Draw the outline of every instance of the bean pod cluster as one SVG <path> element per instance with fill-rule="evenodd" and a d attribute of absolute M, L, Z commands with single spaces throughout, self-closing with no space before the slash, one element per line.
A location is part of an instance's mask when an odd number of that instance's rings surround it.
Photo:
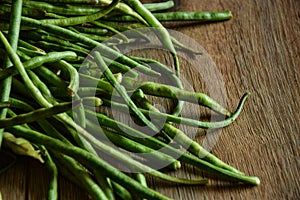
<path fill-rule="evenodd" d="M 258 185 L 260 181 L 257 177 L 246 175 L 205 150 L 200 144 L 194 141 L 174 124 L 183 124 L 199 128 L 220 128 L 230 125 L 240 114 L 249 92 L 242 97 L 236 111 L 231 112 L 204 93 L 186 91 L 180 79 L 180 64 L 177 52 L 178 48 L 197 54 L 195 50 L 189 49 L 174 38 L 160 22 L 165 21 L 188 21 L 210 22 L 227 20 L 232 17 L 230 11 L 210 12 L 162 12 L 175 6 L 173 0 L 159 3 L 143 4 L 138 0 L 46 0 L 42 2 L 26 0 L 0 0 L 0 51 L 2 56 L 0 60 L 0 138 L 1 152 L 28 155 L 41 161 L 48 168 L 50 179 L 48 199 L 58 199 L 58 175 L 62 175 L 85 190 L 94 199 L 170 199 L 147 186 L 148 175 L 173 183 L 191 185 L 208 183 L 208 178 L 217 178 L 221 180 L 253 185 Z M 175 71 L 158 61 L 148 58 L 125 55 L 118 49 L 118 45 L 126 45 L 136 42 L 149 42 L 146 35 L 138 31 L 137 27 L 151 27 L 157 29 L 156 33 L 162 45 L 166 46 L 173 59 Z M 192 102 L 196 99 L 197 104 L 208 108 L 225 117 L 223 121 L 209 122 L 201 121 L 180 116 L 184 102 Z M 171 176 L 155 168 L 152 163 L 159 163 L 169 170 L 177 170 L 183 165 L 190 165 L 200 169 L 206 174 L 204 178 L 193 180 Z M 156 108 L 151 100 L 152 96 L 175 100 L 174 109 L 169 113 L 162 112 Z M 130 112 L 130 116 L 139 124 L 143 125 L 145 129 L 141 130 L 121 120 L 113 118 L 109 111 L 112 107 L 120 112 Z M 172 85 L 138 79 L 141 75 L 150 77 L 167 76 L 172 81 Z M 128 37 L 123 31 L 133 30 L 139 37 Z M 158 128 L 158 122 L 164 121 L 162 126 Z M 82 70 L 82 63 L 89 67 Z M 183 151 L 180 147 L 186 147 L 188 152 Z M 10 163 L 3 171 L 14 164 Z M 124 170 L 118 167 L 116 163 L 122 166 Z M 119 36 L 112 39 L 113 34 Z"/>

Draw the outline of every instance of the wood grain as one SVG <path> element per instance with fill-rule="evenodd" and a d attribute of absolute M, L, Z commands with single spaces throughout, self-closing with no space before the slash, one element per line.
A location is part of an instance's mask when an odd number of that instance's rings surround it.
<path fill-rule="evenodd" d="M 234 16 L 232 20 L 220 23 L 203 24 L 189 23 L 185 26 L 181 23 L 165 24 L 172 29 L 179 31 L 195 40 L 208 52 L 222 76 L 227 105 L 230 110 L 234 110 L 242 94 L 247 91 L 251 92 L 251 96 L 247 102 L 243 112 L 235 123 L 223 129 L 215 145 L 213 145 L 212 152 L 223 160 L 250 175 L 257 175 L 261 180 L 261 185 L 256 187 L 249 187 L 232 184 L 225 184 L 219 181 L 211 181 L 209 185 L 204 187 L 195 186 L 191 187 L 170 185 L 153 179 L 149 179 L 149 186 L 172 198 L 188 200 L 197 199 L 300 199 L 300 133 L 299 129 L 300 119 L 299 113 L 300 91 L 299 83 L 300 69 L 300 0 L 259 0 L 255 1 L 247 0 L 242 1 L 232 0 L 223 1 L 219 0 L 175 0 L 176 7 L 172 10 L 190 11 L 205 10 L 231 10 Z M 37 200 L 46 199 L 47 179 L 46 171 L 37 162 L 22 159 L 16 166 L 0 175 L 0 190 L 4 200 L 24 199 Z M 183 75 L 192 86 L 194 90 L 208 92 L 209 85 L 199 81 L 205 79 L 196 73 L 187 61 L 182 61 Z M 89 199 L 83 191 L 61 178 L 60 199 Z M 183 177 L 195 178 L 202 174 L 198 170 L 185 166 L 176 175 Z M 182 128 L 201 144 L 206 137 L 203 130 Z M 184 114 L 189 114 L 193 109 L 187 107 Z M 151 56 L 159 57 L 158 53 Z"/>

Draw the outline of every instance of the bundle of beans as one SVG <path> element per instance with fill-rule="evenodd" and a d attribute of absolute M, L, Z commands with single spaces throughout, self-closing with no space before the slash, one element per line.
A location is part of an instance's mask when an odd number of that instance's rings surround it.
<path fill-rule="evenodd" d="M 167 169 L 178 170 L 182 164 L 191 165 L 222 180 L 253 185 L 259 185 L 259 178 L 246 175 L 225 163 L 207 151 L 173 124 L 179 123 L 200 128 L 220 128 L 230 125 L 240 114 L 248 93 L 243 96 L 235 112 L 231 112 L 203 93 L 185 91 L 179 78 L 180 72 L 178 56 L 176 52 L 177 47 L 196 53 L 186 47 L 169 34 L 160 21 L 196 20 L 201 22 L 227 20 L 231 18 L 231 12 L 159 12 L 173 7 L 173 1 L 148 4 L 143 4 L 137 0 L 47 0 L 43 2 L 23 0 L 0 0 L 0 36 L 1 40 L 0 51 L 3 56 L 0 59 L 1 66 L 0 75 L 0 141 L 3 153 L 9 148 L 13 153 L 31 156 L 38 159 L 47 166 L 51 178 L 48 199 L 57 199 L 57 175 L 61 174 L 84 189 L 94 199 L 170 199 L 147 186 L 145 174 L 170 182 L 180 184 L 207 184 L 208 178 L 193 180 L 173 177 L 156 169 L 152 163 L 164 163 Z M 133 30 L 137 27 L 154 27 L 160 41 L 169 51 L 173 58 L 175 71 L 156 60 L 125 55 L 118 50 L 117 45 L 143 40 L 147 41 L 147 37 L 138 31 L 139 38 L 129 38 L 121 32 L 129 30 Z M 206 107 L 224 116 L 224 121 L 206 122 L 180 116 L 184 101 L 189 101 L 196 98 L 198 105 Z M 130 111 L 131 116 L 139 123 L 144 125 L 146 131 L 142 131 L 112 117 L 101 107 L 112 107 L 122 111 Z M 149 101 L 151 96 L 173 99 L 177 102 L 172 112 L 168 113 L 161 112 Z M 148 81 L 144 82 L 139 78 L 141 73 L 145 76 L 159 76 L 163 74 L 170 77 L 175 84 L 171 85 Z M 86 57 L 89 70 L 83 71 L 79 68 Z M 115 34 L 119 36 L 107 43 L 101 43 Z M 156 124 L 162 119 L 166 120 L 160 129 Z M 180 146 L 187 147 L 188 153 L 181 150 Z M 128 172 L 119 168 L 115 163 L 123 166 Z M 151 69 L 148 64 L 156 65 Z M 101 76 L 93 75 L 100 72 Z"/>

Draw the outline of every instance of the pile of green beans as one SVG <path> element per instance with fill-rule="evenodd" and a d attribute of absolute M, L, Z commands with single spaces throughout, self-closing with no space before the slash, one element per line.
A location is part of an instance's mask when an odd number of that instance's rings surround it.
<path fill-rule="evenodd" d="M 210 12 L 160 12 L 174 7 L 174 2 L 170 0 L 165 2 L 144 4 L 137 0 L 46 0 L 42 2 L 26 0 L 0 0 L 0 53 L 4 55 L 0 60 L 0 154 L 8 151 L 1 146 L 4 132 L 28 140 L 42 156 L 50 177 L 48 199 L 58 199 L 58 176 L 62 175 L 83 189 L 95 200 L 132 199 L 170 199 L 147 186 L 147 175 L 173 183 L 190 185 L 207 184 L 209 178 L 258 186 L 260 182 L 257 177 L 247 175 L 222 161 L 206 150 L 175 126 L 177 123 L 199 128 L 209 129 L 227 127 L 237 119 L 249 94 L 243 95 L 235 112 L 231 112 L 207 95 L 199 92 L 191 92 L 185 90 L 179 76 L 180 70 L 176 48 L 182 48 L 196 54 L 197 52 L 186 47 L 170 35 L 160 21 L 184 21 L 189 20 L 203 22 L 223 21 L 232 18 L 230 11 Z M 126 45 L 137 42 L 150 42 L 147 36 L 132 27 L 151 27 L 158 28 L 157 35 L 161 42 L 169 51 L 173 58 L 175 71 L 155 59 L 123 55 L 117 45 Z M 185 102 L 192 102 L 209 109 L 223 116 L 225 120 L 213 122 L 201 121 L 179 116 Z M 166 172 L 162 172 L 158 169 L 179 170 L 182 165 L 191 165 L 205 172 L 204 178 L 193 180 L 171 176 Z M 151 101 L 153 97 L 175 100 L 174 106 L 170 113 L 160 112 Z M 171 80 L 169 84 L 141 80 L 141 76 L 157 77 L 164 76 Z M 115 108 L 120 115 L 134 118 L 136 125 L 128 121 L 123 121 L 113 118 L 112 113 Z M 135 31 L 138 36 L 130 38 L 121 32 L 129 30 Z M 11 163 L 0 172 L 2 173 L 15 163 Z M 143 128 L 137 128 L 137 124 L 142 124 Z M 116 33 L 119 37 L 111 39 Z M 162 166 L 156 168 L 157 162 Z M 163 121 L 162 128 L 158 125 Z"/>

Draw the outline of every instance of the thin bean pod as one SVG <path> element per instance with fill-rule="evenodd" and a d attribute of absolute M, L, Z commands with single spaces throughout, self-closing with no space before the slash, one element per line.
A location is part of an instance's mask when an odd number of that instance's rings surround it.
<path fill-rule="evenodd" d="M 47 99 L 47 101 L 53 103 L 51 104 L 55 104 L 56 102 L 56 101 L 52 95 L 51 92 L 45 84 L 45 83 L 41 81 L 41 80 L 35 73 L 30 70 L 27 70 L 28 75 L 33 83 L 39 90 L 45 99 Z"/>
<path fill-rule="evenodd" d="M 196 156 L 205 160 L 215 165 L 216 166 L 223 168 L 236 173 L 241 173 L 241 172 L 225 163 L 218 158 L 207 151 L 199 144 L 188 137 L 184 132 L 168 123 L 164 123 L 163 130 L 176 142 L 185 148 L 188 148 L 189 152 L 190 152 Z M 160 111 L 156 108 L 147 100 L 145 96 L 140 94 L 137 91 L 133 97 L 138 103 L 141 107 L 152 111 L 160 113 Z M 248 93 L 245 97 L 245 100 L 248 95 Z"/>
<path fill-rule="evenodd" d="M 96 21 L 92 21 L 94 22 L 89 22 L 92 24 L 98 27 L 105 28 L 109 30 L 113 33 L 115 33 L 115 34 L 120 36 L 121 37 L 126 41 L 128 41 L 128 38 L 121 32 L 114 27 L 108 25 L 102 22 Z"/>
<path fill-rule="evenodd" d="M 160 151 L 172 156 L 173 157 L 184 163 L 190 164 L 198 168 L 214 175 L 224 180 L 234 181 L 241 182 L 246 184 L 255 185 L 259 185 L 260 181 L 257 177 L 248 176 L 241 174 L 229 171 L 216 166 L 206 161 L 202 160 L 198 158 L 185 153 L 159 140 L 129 126 L 121 122 L 112 119 L 102 114 L 97 112 L 96 114 L 98 121 L 101 126 L 108 127 L 118 131 L 118 133 L 124 136 L 151 148 L 155 149 L 159 149 Z"/>
<path fill-rule="evenodd" d="M 109 176 L 113 180 L 119 183 L 123 183 L 122 185 L 131 191 L 139 192 L 143 197 L 151 199 L 160 199 L 158 200 L 166 199 L 170 199 L 142 185 L 133 179 L 129 177 L 118 171 L 118 170 L 96 156 L 92 154 L 77 147 L 74 147 L 61 142 L 58 140 L 42 134 L 36 131 L 24 128 L 20 126 L 15 126 L 8 129 L 16 135 L 26 138 L 30 140 L 35 143 L 43 143 L 47 148 L 54 149 L 63 153 L 67 155 L 75 158 L 84 165 L 88 168 L 93 167 L 103 171 L 103 173 Z"/>
<path fill-rule="evenodd" d="M 115 6 L 119 3 L 119 0 L 113 0 L 107 7 L 94 14 L 85 16 L 73 17 L 68 18 L 64 19 L 46 19 L 40 20 L 41 22 L 55 25 L 62 26 L 71 26 L 89 22 L 94 21 L 106 15 L 113 10 Z"/>
<path fill-rule="evenodd" d="M 247 94 L 244 94 L 239 103 L 235 112 L 229 117 L 221 121 L 211 122 L 205 122 L 187 118 L 183 117 L 180 117 L 164 113 L 160 113 L 149 110 L 139 108 L 139 109 L 143 114 L 147 116 L 152 116 L 156 118 L 154 119 L 166 120 L 166 122 L 171 122 L 195 127 L 209 129 L 226 127 L 227 126 L 237 119 L 241 112 L 246 99 L 249 95 L 249 93 L 245 93 Z M 124 104 L 119 103 L 110 101 L 104 98 L 103 97 L 103 102 L 105 106 L 108 106 L 112 108 L 118 109 L 119 111 L 123 111 L 127 112 L 128 110 L 127 106 Z"/>
<path fill-rule="evenodd" d="M 115 89 L 124 100 L 130 109 L 135 113 L 137 117 L 151 129 L 156 133 L 158 133 L 159 132 L 157 128 L 141 113 L 133 102 L 128 95 L 125 88 L 117 81 L 111 72 L 108 68 L 102 57 L 99 52 L 96 51 L 95 54 L 96 61 L 98 65 L 98 67 L 100 67 L 108 81 Z"/>
<path fill-rule="evenodd" d="M 58 199 L 58 173 L 56 165 L 53 160 L 46 148 L 42 145 L 41 144 L 40 148 L 43 152 L 45 160 L 46 166 L 47 167 L 50 179 L 48 194 L 48 200 L 54 200 Z"/>
<path fill-rule="evenodd" d="M 158 152 L 150 148 L 140 144 L 127 138 L 107 130 L 102 130 L 104 134 L 105 134 L 107 138 L 104 136 L 103 140 L 108 139 L 115 144 L 120 147 L 124 149 L 132 152 L 139 153 L 140 156 L 145 159 L 155 160 L 155 162 L 164 163 L 165 163 L 169 165 L 171 169 L 176 170 L 180 168 L 181 166 L 180 162 L 179 162 L 173 158 L 163 153 Z M 89 129 L 90 129 L 94 131 L 99 129 L 100 127 L 96 125 L 89 120 L 87 120 Z"/>
<path fill-rule="evenodd" d="M 171 8 L 174 7 L 174 2 L 173 0 L 170 0 L 165 2 L 150 3 L 144 4 L 142 5 L 150 11 L 153 12 L 153 11 L 157 11 L 166 10 Z"/>
<path fill-rule="evenodd" d="M 147 181 L 145 175 L 141 173 L 137 173 L 136 176 L 137 181 L 139 182 L 146 187 L 147 187 Z"/>
<path fill-rule="evenodd" d="M 100 49 L 104 52 L 107 52 L 103 55 L 110 58 L 115 57 L 113 58 L 118 58 L 118 60 L 124 64 L 126 64 L 130 67 L 140 71 L 151 76 L 156 76 L 160 75 L 160 74 L 136 62 L 124 55 L 102 44 L 84 36 L 75 33 L 71 31 L 58 26 L 42 23 L 40 21 L 25 17 L 22 17 L 22 23 L 45 30 L 55 34 L 55 33 L 60 35 L 77 41 L 90 46 L 96 47 Z"/>
<path fill-rule="evenodd" d="M 68 156 L 64 155 L 59 152 L 55 151 L 52 151 L 55 158 L 59 163 L 60 165 L 59 170 L 67 171 L 69 172 L 67 176 L 67 178 L 76 179 L 72 181 L 76 183 L 79 187 L 83 187 L 94 199 L 108 200 L 108 199 L 103 190 L 97 184 L 92 178 L 89 174 L 84 168 L 80 166 L 78 162 L 77 162 L 72 158 Z"/>
<path fill-rule="evenodd" d="M 128 155 L 118 151 L 110 146 L 97 139 L 90 133 L 72 121 L 71 120 L 67 120 L 65 116 L 60 116 L 59 120 L 64 120 L 67 126 L 71 126 L 73 129 L 79 133 L 81 137 L 84 137 L 88 139 L 96 148 L 100 150 L 104 153 L 116 158 L 123 162 L 128 164 L 136 169 L 144 171 L 154 176 L 164 180 L 176 183 L 183 184 L 206 184 L 208 180 L 204 179 L 194 180 L 188 180 L 169 176 L 158 171 L 156 171 L 149 167 L 139 162 L 138 162 L 130 157 Z M 82 141 L 85 142 L 85 140 Z M 16 126 L 12 127 L 13 128 Z"/>
<path fill-rule="evenodd" d="M 116 9 L 117 9 L 122 12 L 126 14 L 136 18 L 143 23 L 146 23 L 146 21 L 129 6 L 126 4 L 122 2 L 119 2 L 116 7 Z M 108 4 L 112 1 L 110 0 L 99 0 L 102 2 L 100 3 Z"/>
<path fill-rule="evenodd" d="M 72 8 L 70 8 L 63 6 L 59 6 L 51 4 L 46 2 L 36 1 L 24 1 L 24 6 L 29 8 L 40 9 L 45 11 L 48 13 L 53 13 L 65 15 L 83 15 L 92 14 L 96 12 L 99 12 L 100 9 L 94 10 L 96 9 L 87 9 L 86 7 L 80 6 L 72 6 Z"/>
<path fill-rule="evenodd" d="M 208 22 L 212 22 L 228 20 L 232 18 L 232 13 L 229 11 L 220 11 L 216 12 L 173 12 L 157 13 L 153 13 L 153 15 L 157 20 L 162 21 L 187 21 Z M 131 16 L 122 16 L 118 17 L 106 17 L 105 20 L 123 22 L 134 22 L 138 21 L 138 20 Z"/>
<path fill-rule="evenodd" d="M 14 0 L 12 4 L 12 9 L 10 19 L 9 31 L 8 32 L 9 34 L 7 43 L 11 45 L 12 49 L 12 50 L 16 50 L 17 48 L 18 41 L 20 29 L 22 10 L 22 0 Z M 6 77 L 5 79 L 0 82 L 0 87 L 1 91 L 0 96 L 0 102 L 7 101 L 9 98 L 11 90 L 12 78 L 13 77 Z M 10 60 L 9 61 L 8 56 L 5 56 L 3 69 L 4 68 L 5 69 L 9 68 L 12 64 Z M 6 117 L 7 109 L 6 110 L 5 108 L 0 110 L 0 119 L 4 119 Z M 0 149 L 1 147 L 4 129 L 0 129 Z M 0 30 L 1 37 L 4 37 L 1 31 Z"/>
<path fill-rule="evenodd" d="M 24 6 L 23 8 L 22 6 L 22 15 L 24 16 L 28 16 L 37 18 L 41 18 L 45 16 L 45 11 L 40 9 L 34 8 L 29 8 Z M 2 15 L 6 15 L 10 13 L 11 11 L 11 6 L 8 4 L 2 4 L 0 8 L 0 14 Z"/>
<path fill-rule="evenodd" d="M 231 112 L 230 112 L 214 100 L 205 94 L 203 93 L 198 93 L 194 92 L 186 91 L 182 89 L 168 85 L 161 84 L 153 82 L 145 82 L 131 81 L 133 80 L 127 77 L 124 77 L 122 83 L 128 90 L 138 88 L 142 90 L 145 94 L 147 94 L 155 96 L 159 96 L 173 99 L 177 100 L 182 100 L 201 105 L 205 106 L 213 110 L 218 113 L 222 114 L 229 117 L 231 116 Z"/>
<path fill-rule="evenodd" d="M 44 52 L 42 49 L 38 48 L 27 42 L 23 40 L 19 39 L 18 42 L 18 46 L 21 47 L 31 50 L 40 51 L 40 52 Z"/>
<path fill-rule="evenodd" d="M 111 183 L 113 190 L 117 195 L 118 196 L 123 200 L 131 200 L 133 199 L 131 193 L 122 186 L 119 184 L 113 181 L 111 181 Z"/>
<path fill-rule="evenodd" d="M 138 62 L 140 62 L 149 64 L 153 64 L 152 66 L 154 70 L 156 70 L 161 73 L 164 77 L 168 76 L 177 88 L 183 89 L 183 86 L 181 81 L 179 77 L 174 74 L 173 71 L 163 64 L 155 60 L 147 58 L 144 58 L 131 56 L 129 57 Z M 181 112 L 183 108 L 184 102 L 185 101 L 178 101 L 176 106 L 172 111 L 172 115 L 178 116 Z"/>
<path fill-rule="evenodd" d="M 97 4 L 100 2 L 97 0 L 43 0 L 44 2 L 57 3 L 63 3 L 78 4 Z"/>
<path fill-rule="evenodd" d="M 73 102 L 61 103 L 48 108 L 41 108 L 28 113 L 20 114 L 14 117 L 0 120 L 0 127 L 3 128 L 10 127 L 16 125 L 33 122 L 37 120 L 46 118 L 51 117 L 56 114 L 65 112 L 68 110 L 72 109 L 72 106 L 77 106 L 81 103 L 80 99 L 79 101 Z"/>
<path fill-rule="evenodd" d="M 46 63 L 50 62 L 54 62 L 60 60 L 60 59 L 73 60 L 77 58 L 77 56 L 74 52 L 68 51 L 64 52 L 50 52 L 43 56 L 38 56 L 31 59 L 23 63 L 23 66 L 27 69 L 33 69 L 38 67 Z M 9 68 L 1 71 L 0 72 L 0 80 L 1 80 L 12 75 L 14 75 L 18 74 L 18 70 L 15 68 Z"/>
<path fill-rule="evenodd" d="M 107 35 L 108 33 L 108 29 L 102 28 L 104 29 L 101 29 L 93 27 L 88 27 L 78 26 L 73 27 L 80 32 L 85 33 L 91 33 L 97 35 L 102 35 L 100 36 Z"/>
<path fill-rule="evenodd" d="M 178 57 L 176 51 L 174 47 L 170 36 L 168 32 L 162 24 L 154 17 L 152 13 L 143 6 L 139 0 L 125 0 L 125 2 L 129 5 L 138 13 L 144 18 L 147 23 L 148 24 L 153 27 L 156 28 L 155 32 L 158 36 L 159 40 L 168 48 L 173 57 L 175 66 L 176 74 L 178 77 L 180 74 L 180 69 Z"/>

